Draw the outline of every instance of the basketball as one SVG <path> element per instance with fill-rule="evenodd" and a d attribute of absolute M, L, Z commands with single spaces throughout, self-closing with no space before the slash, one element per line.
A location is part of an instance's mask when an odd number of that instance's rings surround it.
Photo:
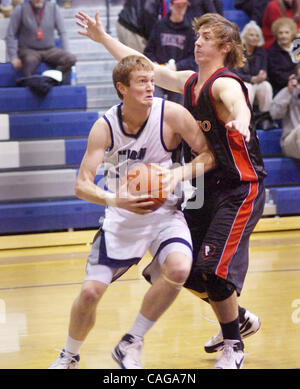
<path fill-rule="evenodd" d="M 148 195 L 154 203 L 152 209 L 155 210 L 162 206 L 168 197 L 168 193 L 163 188 L 162 181 L 162 177 L 158 174 L 161 170 L 159 165 L 151 164 L 137 164 L 130 169 L 125 176 L 122 181 L 122 185 L 126 183 L 126 188 L 129 193 L 136 196 L 144 195 Z"/>

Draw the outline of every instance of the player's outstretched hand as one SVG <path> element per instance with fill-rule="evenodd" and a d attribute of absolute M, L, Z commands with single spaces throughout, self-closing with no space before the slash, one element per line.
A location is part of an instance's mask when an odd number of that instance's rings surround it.
<path fill-rule="evenodd" d="M 250 131 L 248 125 L 246 125 L 242 122 L 237 120 L 235 120 L 228 122 L 225 126 L 228 130 L 233 131 L 238 131 L 246 139 L 246 143 L 250 141 Z"/>
<path fill-rule="evenodd" d="M 77 20 L 76 19 L 76 24 L 83 29 L 77 32 L 81 35 L 85 36 L 97 42 L 101 43 L 102 39 L 102 38 L 106 33 L 99 16 L 99 12 L 96 12 L 95 17 L 94 19 L 93 19 L 85 13 L 81 11 L 79 11 L 75 16 Z"/>

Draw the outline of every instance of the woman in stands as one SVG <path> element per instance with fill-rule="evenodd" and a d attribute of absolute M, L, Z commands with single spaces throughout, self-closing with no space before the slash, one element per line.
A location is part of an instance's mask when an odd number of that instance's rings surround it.
<path fill-rule="evenodd" d="M 297 33 L 297 27 L 294 21 L 289 18 L 278 18 L 272 26 L 272 31 L 275 37 L 275 41 L 268 51 L 268 71 L 269 79 L 273 87 L 274 95 L 283 88 L 286 87 L 290 76 L 295 73 L 295 63 L 293 57 L 293 41 Z"/>
<path fill-rule="evenodd" d="M 265 11 L 262 23 L 262 29 L 265 41 L 264 49 L 269 49 L 272 44 L 274 43 L 275 39 L 272 29 L 272 24 L 278 19 L 282 17 L 286 17 L 292 19 L 296 23 L 298 32 L 300 32 L 300 23 L 299 10 L 300 8 L 298 0 L 273 0 L 268 3 Z"/>
<path fill-rule="evenodd" d="M 268 63 L 266 50 L 261 47 L 264 43 L 264 40 L 261 28 L 253 21 L 247 23 L 241 33 L 241 37 L 244 47 L 244 53 L 246 61 L 243 67 L 238 68 L 234 71 L 244 82 L 248 90 L 249 98 L 251 105 L 256 101 L 258 105 L 258 111 L 255 112 L 259 127 L 264 129 L 271 128 L 273 125 L 272 121 L 269 115 L 269 111 L 273 96 L 273 90 L 269 81 L 267 81 L 267 65 Z"/>

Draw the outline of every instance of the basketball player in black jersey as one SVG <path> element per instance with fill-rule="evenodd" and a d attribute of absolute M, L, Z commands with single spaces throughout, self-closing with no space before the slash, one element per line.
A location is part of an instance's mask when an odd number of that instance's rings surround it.
<path fill-rule="evenodd" d="M 216 169 L 205 176 L 205 199 L 202 209 L 186 209 L 185 215 L 192 234 L 194 249 L 194 264 L 185 286 L 210 303 L 217 317 L 221 327 L 220 333 L 209 341 L 205 348 L 207 352 L 223 350 L 222 354 L 214 368 L 237 369 L 242 367 L 244 358 L 242 338 L 256 332 L 260 326 L 259 318 L 238 306 L 237 298 L 241 292 L 248 266 L 249 246 L 249 237 L 263 212 L 265 197 L 263 180 L 266 175 L 256 133 L 252 123 L 252 114 L 246 88 L 241 80 L 227 69 L 242 66 L 244 60 L 242 46 L 238 26 L 217 14 L 206 14 L 194 20 L 194 29 L 197 36 L 194 55 L 200 72 L 184 71 L 172 71 L 154 64 L 155 82 L 160 87 L 184 94 L 185 98 L 185 106 L 193 115 L 209 141 L 217 159 L 218 165 Z M 77 24 L 83 29 L 79 33 L 104 45 L 107 50 L 118 60 L 126 56 L 138 53 L 119 42 L 106 33 L 97 13 L 94 20 L 80 11 L 76 16 L 78 20 Z M 184 144 L 185 162 L 193 160 L 193 151 Z"/>

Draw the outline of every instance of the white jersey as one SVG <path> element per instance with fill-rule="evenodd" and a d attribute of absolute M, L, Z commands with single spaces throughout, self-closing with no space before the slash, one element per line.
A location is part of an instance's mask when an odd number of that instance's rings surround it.
<path fill-rule="evenodd" d="M 106 153 L 104 161 L 104 167 L 106 178 L 106 185 L 111 191 L 115 192 L 116 178 L 123 177 L 126 173 L 134 164 L 141 163 L 145 164 L 150 163 L 155 163 L 167 168 L 170 168 L 172 164 L 172 152 L 175 150 L 168 150 L 163 139 L 163 122 L 164 106 L 165 100 L 154 97 L 149 117 L 136 134 L 130 134 L 125 131 L 122 120 L 121 108 L 122 104 L 114 106 L 105 113 L 104 118 L 108 124 L 110 129 L 112 143 L 110 148 Z M 118 220 L 127 224 L 129 220 L 134 219 L 136 223 L 145 224 L 145 216 L 151 221 L 163 213 L 168 212 L 175 209 L 178 199 L 175 195 L 171 195 L 161 208 L 150 214 L 145 215 L 141 215 L 116 207 L 110 207 L 106 208 L 104 224 L 104 229 L 109 229 L 109 222 Z"/>
<path fill-rule="evenodd" d="M 137 264 L 148 250 L 162 264 L 170 252 L 180 252 L 192 259 L 192 243 L 189 229 L 182 212 L 176 208 L 178 198 L 172 194 L 159 209 L 148 214 L 142 215 L 116 207 L 106 207 L 105 217 L 94 240 L 88 261 L 86 280 L 97 280 L 108 284 L 119 275 L 119 267 L 125 271 L 133 264 Z M 109 163 L 111 166 L 106 166 L 108 176 L 107 185 L 108 187 L 116 174 L 123 176 L 130 167 L 137 163 L 156 163 L 168 168 L 172 165 L 172 150 L 168 150 L 163 139 L 163 125 L 164 99 L 154 98 L 150 114 L 147 120 L 142 126 L 136 135 L 126 133 L 122 123 L 121 108 L 122 104 L 113 107 L 103 116 L 110 127 L 112 143 L 105 156 L 104 165 Z M 116 269 L 111 272 L 107 267 Z"/>

